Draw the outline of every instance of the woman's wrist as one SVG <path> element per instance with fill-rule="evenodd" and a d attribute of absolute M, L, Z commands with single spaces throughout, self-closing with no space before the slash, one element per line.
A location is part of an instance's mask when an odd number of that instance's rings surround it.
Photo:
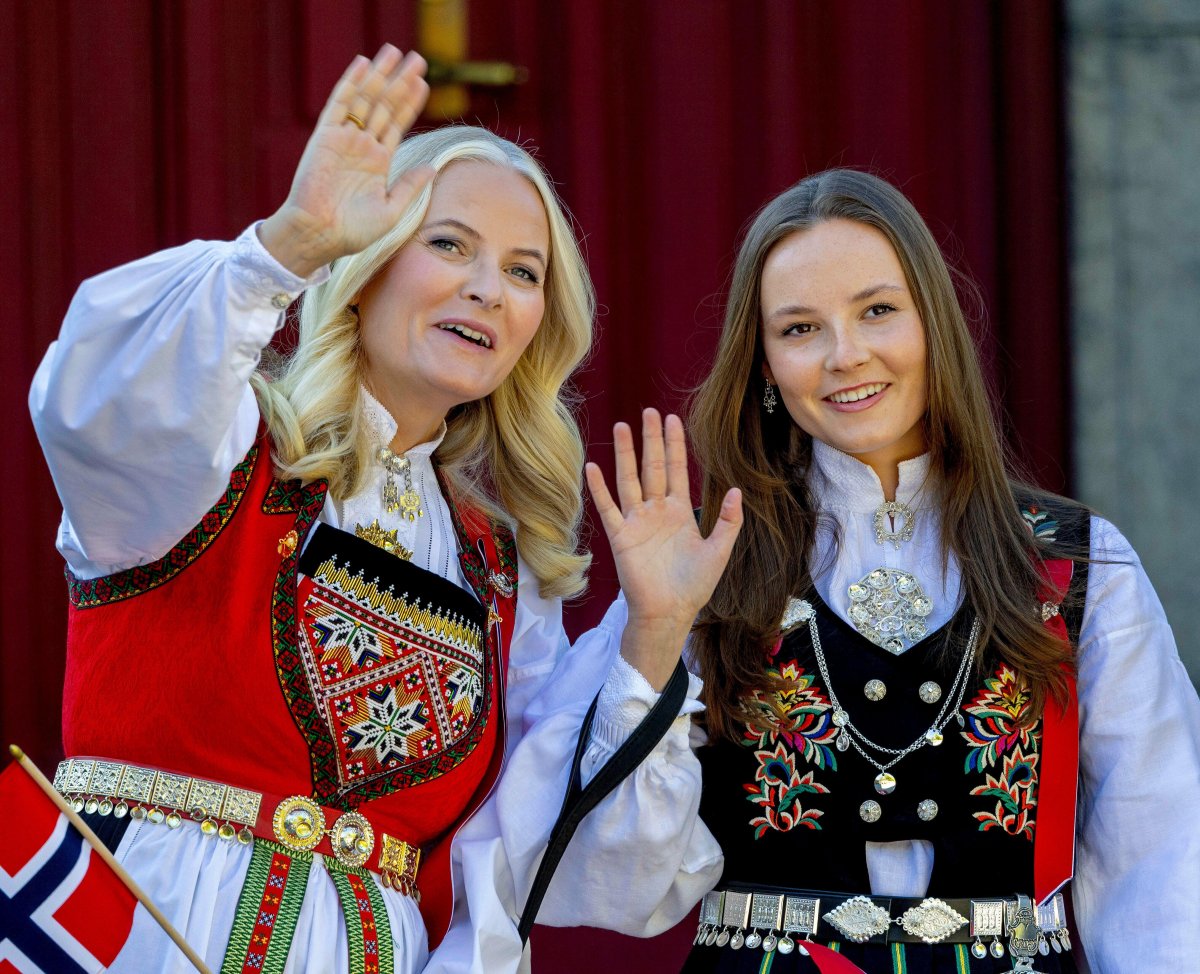
<path fill-rule="evenodd" d="M 644 619 L 631 614 L 623 631 L 620 652 L 627 663 L 639 672 L 656 691 L 661 691 L 668 681 L 679 659 L 691 626 L 691 620 L 684 621 L 669 619 Z"/>
<path fill-rule="evenodd" d="M 314 231 L 302 215 L 285 205 L 258 226 L 259 239 L 263 246 L 278 263 L 298 277 L 307 278 L 341 254 L 328 253 L 328 245 L 322 234 Z"/>

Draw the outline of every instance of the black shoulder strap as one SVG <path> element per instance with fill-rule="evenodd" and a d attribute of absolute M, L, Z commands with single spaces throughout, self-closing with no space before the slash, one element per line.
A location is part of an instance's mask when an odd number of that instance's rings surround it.
<path fill-rule="evenodd" d="M 587 747 L 599 698 L 598 693 L 585 716 L 573 758 L 567 794 L 550 836 L 546 852 L 540 864 L 518 926 L 522 944 L 526 943 L 553 874 L 579 824 L 587 814 L 641 763 L 664 735 L 679 712 L 686 696 L 689 681 L 686 668 L 681 658 L 655 704 L 625 741 L 585 787 L 581 787 L 581 763 Z"/>
<path fill-rule="evenodd" d="M 1072 647 L 1078 647 L 1086 598 L 1090 561 L 1080 556 L 1074 559 L 1074 566 L 1070 587 L 1062 609 Z M 1090 513 L 1084 512 L 1082 516 L 1076 519 L 1072 533 L 1072 544 L 1078 550 L 1090 556 L 1091 521 Z"/>

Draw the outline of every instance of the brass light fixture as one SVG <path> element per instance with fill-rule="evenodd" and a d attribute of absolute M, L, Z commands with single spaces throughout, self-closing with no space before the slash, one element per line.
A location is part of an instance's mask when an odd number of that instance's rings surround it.
<path fill-rule="evenodd" d="M 467 61 L 468 36 L 468 0 L 417 0 L 417 47 L 429 64 L 427 79 L 432 89 L 425 113 L 430 117 L 440 119 L 454 119 L 463 117 L 469 109 L 469 86 L 504 87 L 525 83 L 529 75 L 527 68 L 500 61 Z"/>

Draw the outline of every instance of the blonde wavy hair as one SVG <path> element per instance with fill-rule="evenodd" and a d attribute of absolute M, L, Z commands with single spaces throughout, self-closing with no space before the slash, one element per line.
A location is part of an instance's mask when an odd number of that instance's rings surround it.
<path fill-rule="evenodd" d="M 424 164 L 439 172 L 458 160 L 475 160 L 508 167 L 529 179 L 543 201 L 550 229 L 549 263 L 545 279 L 545 312 L 535 336 L 511 372 L 490 396 L 455 407 L 446 417 L 447 434 L 433 457 L 456 497 L 514 528 L 518 552 L 537 577 L 543 596 L 570 597 L 584 590 L 590 555 L 579 550 L 584 449 L 567 380 L 591 347 L 595 300 L 591 282 L 566 211 L 540 165 L 523 148 L 483 128 L 453 125 L 410 137 L 395 151 L 390 176 Z M 432 183 L 413 202 L 390 232 L 361 252 L 335 261 L 328 281 L 306 293 L 301 306 L 297 349 L 274 375 L 258 374 L 252 379 L 264 420 L 273 439 L 273 461 L 280 479 L 325 480 L 334 499 L 350 498 L 362 488 L 377 448 L 363 415 L 361 393 L 364 364 L 357 312 L 351 308 L 361 291 L 421 226 L 431 199 Z"/>

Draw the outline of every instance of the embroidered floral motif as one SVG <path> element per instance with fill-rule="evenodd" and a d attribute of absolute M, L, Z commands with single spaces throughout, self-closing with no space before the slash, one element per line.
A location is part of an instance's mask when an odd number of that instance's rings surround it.
<path fill-rule="evenodd" d="M 972 701 L 963 708 L 967 723 L 962 735 L 969 746 L 964 768 L 965 773 L 985 773 L 985 784 L 972 788 L 971 795 L 996 799 L 995 810 L 973 813 L 983 831 L 998 827 L 1013 835 L 1024 835 L 1032 841 L 1037 792 L 1040 725 L 1028 726 L 1021 722 L 1029 708 L 1029 695 L 1025 684 L 1009 666 L 1001 664 L 994 676 L 984 679 L 984 687 Z M 998 763 L 1000 767 L 998 775 L 986 773 Z"/>
<path fill-rule="evenodd" d="M 804 760 L 821 768 L 837 769 L 836 755 L 831 745 L 838 731 L 832 723 L 832 706 L 819 688 L 813 686 L 815 676 L 807 674 L 794 660 L 777 669 L 768 667 L 768 673 L 784 684 L 767 695 L 758 690 L 748 702 L 749 709 L 757 711 L 758 721 L 765 729 L 761 730 L 748 724 L 744 727 L 742 743 L 746 747 L 765 748 L 781 741 L 800 753 Z"/>
<path fill-rule="evenodd" d="M 751 820 L 750 824 L 755 830 L 755 838 L 760 839 L 770 828 L 783 833 L 800 826 L 812 829 L 821 829 L 818 819 L 825 813 L 817 809 L 803 809 L 799 798 L 805 794 L 828 794 L 830 789 L 814 780 L 814 772 L 810 770 L 802 776 L 797 769 L 795 753 L 780 740 L 773 750 L 758 750 L 755 754 L 758 761 L 754 784 L 743 785 L 750 801 L 761 807 L 763 814 Z"/>
<path fill-rule="evenodd" d="M 486 659 L 481 619 L 464 618 L 394 591 L 378 579 L 368 581 L 329 557 L 300 585 L 303 626 L 301 655 L 309 669 L 310 691 L 327 720 L 338 758 L 335 763 L 340 797 L 369 783 L 387 792 L 426 781 L 452 770 L 478 743 L 491 686 L 484 678 Z"/>
<path fill-rule="evenodd" d="M 985 774 L 985 784 L 972 789 L 970 795 L 997 799 L 994 810 L 973 813 L 974 818 L 980 822 L 980 831 L 1000 828 L 1012 835 L 1023 835 L 1032 841 L 1034 834 L 1034 814 L 1036 807 L 1036 791 L 1038 754 L 1034 752 L 1025 757 L 1019 749 L 1005 756 L 998 776 Z"/>
<path fill-rule="evenodd" d="M 410 630 L 415 641 L 450 643 L 450 659 L 428 659 L 429 666 L 407 666 L 383 684 L 372 680 L 373 667 L 395 661 L 394 646 L 369 627 L 358 626 L 343 612 L 337 620 L 328 615 L 322 621 L 343 638 L 309 668 L 301 641 L 320 643 L 325 634 L 309 628 L 302 634 L 297 626 L 298 564 L 304 540 L 319 515 L 325 501 L 325 483 L 275 482 L 269 487 L 262 505 L 266 514 L 294 513 L 299 546 L 283 558 L 275 587 L 272 621 L 276 668 L 294 720 L 308 743 L 314 796 L 325 805 L 351 809 L 369 800 L 424 782 L 453 770 L 479 745 L 494 706 L 499 642 L 494 626 L 466 652 L 461 644 L 465 620 L 441 620 L 425 631 Z M 481 601 L 487 592 L 486 573 L 501 566 L 516 580 L 516 553 L 512 532 L 493 525 L 492 535 L 501 565 L 488 565 L 485 551 L 472 545 L 451 496 L 447 494 L 460 548 L 460 565 Z M 361 666 L 360 694 L 314 694 L 313 688 L 343 678 L 347 667 Z M 357 594 L 367 598 L 366 615 L 395 608 L 392 602 L 380 603 L 364 578 Z M 417 726 L 426 719 L 425 732 Z"/>
<path fill-rule="evenodd" d="M 817 820 L 824 812 L 815 809 L 803 810 L 798 799 L 804 794 L 826 794 L 830 789 L 814 780 L 813 770 L 801 775 L 796 767 L 797 755 L 818 768 L 836 771 L 838 759 L 831 745 L 838 730 L 832 723 L 832 707 L 825 695 L 814 685 L 814 678 L 793 660 L 778 667 L 768 667 L 768 673 L 781 684 L 771 692 L 756 691 L 746 703 L 758 718 L 754 725 L 747 722 L 743 728 L 742 746 L 754 748 L 758 764 L 753 784 L 744 784 L 749 801 L 760 807 L 762 814 L 750 821 L 758 839 L 769 829 L 787 831 L 799 825 L 811 828 L 821 828 Z"/>
<path fill-rule="evenodd" d="M 134 567 L 111 575 L 93 579 L 78 579 L 67 569 L 69 601 L 76 609 L 86 609 L 119 601 L 144 593 L 169 581 L 195 561 L 216 539 L 235 512 L 249 484 L 259 450 L 257 442 L 231 473 L 229 484 L 219 500 L 203 517 L 198 525 L 166 554 L 155 562 Z"/>
<path fill-rule="evenodd" d="M 1035 505 L 1021 506 L 1020 511 L 1028 529 L 1035 539 L 1048 542 L 1056 540 L 1059 522 L 1050 516 L 1050 512 L 1042 509 Z"/>

